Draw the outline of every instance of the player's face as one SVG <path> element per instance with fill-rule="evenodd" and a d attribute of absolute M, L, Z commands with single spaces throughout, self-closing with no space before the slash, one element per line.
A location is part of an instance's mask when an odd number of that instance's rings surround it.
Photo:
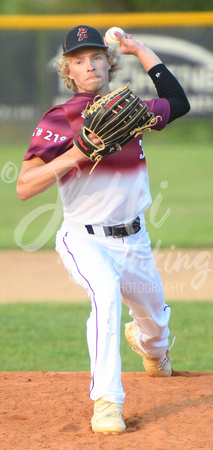
<path fill-rule="evenodd" d="M 103 50 L 96 48 L 84 48 L 73 53 L 69 58 L 69 67 L 70 71 L 69 78 L 74 80 L 78 88 L 78 92 L 87 92 L 102 95 L 106 95 L 109 91 L 109 84 L 108 80 L 110 67 L 111 67 Z"/>

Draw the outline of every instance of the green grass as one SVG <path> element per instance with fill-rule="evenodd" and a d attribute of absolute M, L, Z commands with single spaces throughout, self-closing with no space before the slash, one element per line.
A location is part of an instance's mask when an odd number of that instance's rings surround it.
<path fill-rule="evenodd" d="M 19 199 L 16 193 L 17 174 L 20 172 L 23 158 L 25 151 L 23 147 L 17 146 L 10 146 L 1 150 L 1 163 L 0 192 L 1 215 L 0 228 L 0 248 L 4 249 L 7 248 L 11 249 L 19 247 L 19 244 L 30 251 L 39 248 L 50 248 L 54 247 L 55 236 L 56 232 L 59 227 L 62 220 L 62 206 L 57 185 L 55 185 L 45 192 L 33 198 L 23 202 Z M 24 224 L 21 227 L 24 232 L 23 236 L 18 233 L 18 243 L 15 239 L 15 231 L 21 222 Z M 34 212 L 34 218 L 29 216 Z M 54 223 L 51 222 L 54 218 Z"/>
<path fill-rule="evenodd" d="M 212 246 L 213 201 L 212 170 L 213 164 L 212 149 L 210 145 L 205 147 L 201 160 L 200 149 L 199 145 L 192 144 L 188 144 L 182 149 L 179 148 L 178 144 L 174 144 L 172 148 L 164 148 L 161 144 L 156 151 L 153 148 L 147 151 L 147 159 L 149 167 L 149 174 L 151 191 L 153 202 L 150 208 L 146 212 L 147 227 L 149 231 L 150 237 L 154 244 L 160 238 L 163 247 L 169 247 L 174 244 L 177 247 L 199 247 Z"/>
<path fill-rule="evenodd" d="M 170 125 L 160 133 L 154 133 L 144 134 L 144 148 L 149 171 L 150 186 L 153 202 L 152 206 L 146 211 L 147 228 L 153 245 L 160 239 L 162 247 L 167 248 L 173 245 L 177 247 L 212 247 L 213 200 L 213 180 L 212 176 L 213 158 L 212 145 L 213 133 L 211 120 L 200 120 L 195 119 L 189 120 L 182 118 Z M 159 208 L 155 205 L 159 199 Z M 165 215 L 166 220 L 160 224 Z M 168 209 L 170 213 L 167 218 Z"/>
<path fill-rule="evenodd" d="M 152 206 L 147 210 L 145 216 L 153 248 L 160 239 L 161 247 L 168 248 L 172 245 L 178 247 L 212 247 L 213 199 L 212 173 L 213 161 L 212 142 L 213 134 L 211 118 L 207 120 L 187 119 L 182 118 L 171 124 L 160 133 L 153 132 L 144 134 L 144 148 L 148 165 L 150 186 L 153 202 Z M 27 148 L 17 143 L 12 145 L 8 138 L 8 143 L 0 147 L 1 162 L 0 191 L 1 216 L 0 229 L 0 248 L 16 248 L 21 246 L 30 251 L 39 248 L 54 248 L 55 234 L 62 220 L 62 208 L 56 185 L 44 193 L 25 202 L 21 202 L 15 192 L 17 175 L 21 168 L 22 160 Z M 13 165 L 7 166 L 9 160 Z M 28 216 L 33 213 L 35 218 Z M 169 216 L 165 216 L 169 210 Z"/>
<path fill-rule="evenodd" d="M 86 340 L 86 322 L 90 312 L 90 302 L 80 303 L 28 303 L 4 304 L 0 306 L 1 311 L 0 318 L 0 340 L 1 344 L 0 357 L 0 371 L 36 371 L 40 370 L 57 371 L 89 371 L 89 359 Z M 176 340 L 171 352 L 174 370 L 201 371 L 213 371 L 213 357 L 212 352 L 213 330 L 212 326 L 213 316 L 212 304 L 208 302 L 170 302 L 172 309 L 170 324 L 171 335 L 170 342 L 175 335 Z M 143 371 L 141 359 L 137 354 L 132 351 L 124 336 L 124 324 L 130 320 L 127 307 L 123 306 L 121 334 L 122 371 Z"/>

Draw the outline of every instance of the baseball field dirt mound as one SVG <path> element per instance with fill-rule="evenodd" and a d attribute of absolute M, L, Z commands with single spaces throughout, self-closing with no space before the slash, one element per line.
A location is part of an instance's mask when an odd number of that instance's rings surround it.
<path fill-rule="evenodd" d="M 213 449 L 213 372 L 175 372 L 171 378 L 151 378 L 145 373 L 122 373 L 122 380 L 126 396 L 123 415 L 127 428 L 126 432 L 119 435 L 107 435 L 92 433 L 90 422 L 93 410 L 93 403 L 89 398 L 90 373 L 86 372 L 70 373 L 39 371 L 41 372 L 0 372 L 0 381 L 1 400 L 0 409 L 0 434 L 1 450 L 34 450 L 41 449 L 62 450 L 101 449 L 105 450 L 146 449 L 158 450 L 173 449 Z"/>

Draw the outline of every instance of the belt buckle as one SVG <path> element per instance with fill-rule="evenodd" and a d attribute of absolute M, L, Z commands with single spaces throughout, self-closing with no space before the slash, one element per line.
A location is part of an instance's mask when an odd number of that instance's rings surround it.
<path fill-rule="evenodd" d="M 113 238 L 117 239 L 118 238 L 129 236 L 136 233 L 141 229 L 140 224 L 140 219 L 139 217 L 135 217 L 137 218 L 133 221 L 129 223 L 125 224 L 123 223 L 116 226 L 109 227 L 111 228 L 111 233 L 113 237 Z M 115 231 L 118 231 L 119 234 L 116 234 L 115 235 Z M 121 232 L 119 233 L 119 229 L 121 229 Z"/>
<path fill-rule="evenodd" d="M 121 238 L 123 237 L 123 228 L 126 226 L 123 224 L 118 225 L 120 226 L 112 226 L 112 235 L 114 239 Z M 116 234 L 115 236 L 115 230 L 118 230 L 119 228 L 121 229 L 121 233 L 120 234 Z"/>

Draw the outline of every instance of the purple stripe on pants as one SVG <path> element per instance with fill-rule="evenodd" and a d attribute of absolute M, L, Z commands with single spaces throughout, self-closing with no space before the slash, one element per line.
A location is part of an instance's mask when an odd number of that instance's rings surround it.
<path fill-rule="evenodd" d="M 72 252 L 70 251 L 68 246 L 65 240 L 69 232 L 68 231 L 65 234 L 64 238 L 63 236 L 63 242 L 67 250 L 67 251 L 72 258 L 73 261 L 80 276 L 84 279 L 92 293 L 93 301 L 95 306 L 96 316 L 96 356 L 95 361 L 97 361 L 98 341 L 98 324 L 97 311 L 97 307 L 95 299 L 95 293 L 91 286 L 89 282 L 81 272 L 79 268 L 75 258 Z M 90 394 L 94 386 L 94 372 L 92 375 L 92 379 L 90 391 Z M 95 373 L 95 368 L 94 371 Z"/>

